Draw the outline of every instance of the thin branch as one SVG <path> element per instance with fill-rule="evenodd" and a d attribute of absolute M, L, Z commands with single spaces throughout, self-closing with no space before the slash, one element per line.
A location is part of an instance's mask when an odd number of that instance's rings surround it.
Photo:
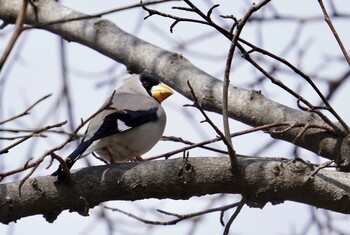
<path fill-rule="evenodd" d="M 320 170 L 329 166 L 334 163 L 334 160 L 330 160 L 330 161 L 325 162 L 316 167 L 316 169 L 310 174 L 306 180 L 306 182 L 314 177 Z"/>
<path fill-rule="evenodd" d="M 22 135 L 10 137 L 0 137 L 0 140 L 13 140 L 25 138 L 29 136 L 32 137 L 47 137 L 46 135 L 42 134 L 31 134 L 27 135 Z"/>
<path fill-rule="evenodd" d="M 184 139 L 180 137 L 170 136 L 162 136 L 160 140 L 163 141 L 170 141 L 183 143 L 189 145 L 194 145 L 195 143 Z M 202 148 L 211 151 L 223 154 L 228 154 L 228 152 L 226 151 L 221 150 L 214 148 L 206 146 L 199 146 L 197 147 Z"/>
<path fill-rule="evenodd" d="M 4 128 L 0 128 L 0 132 L 4 132 L 19 133 L 23 132 L 24 133 L 31 133 L 35 131 L 37 129 L 16 129 L 8 128 L 10 129 Z M 63 135 L 72 135 L 72 132 L 68 132 L 63 130 L 50 130 L 52 129 L 48 130 L 47 129 L 46 133 L 53 133 Z M 23 136 L 9 137 L 8 138 L 9 139 L 15 139 L 24 137 L 26 135 L 21 135 Z M 46 135 L 41 134 L 40 137 L 46 137 Z M 76 136 L 82 137 L 82 135 L 76 134 Z M 1 138 L 5 138 L 7 137 L 0 137 Z"/>
<path fill-rule="evenodd" d="M 193 106 L 197 108 L 205 118 L 205 122 L 208 122 L 209 124 L 216 132 L 223 141 L 224 143 L 227 147 L 230 157 L 235 157 L 235 152 L 232 147 L 232 144 L 229 143 L 230 138 L 226 139 L 225 136 L 219 129 L 211 120 L 207 115 L 203 109 L 200 105 L 197 98 L 195 93 L 189 81 L 187 81 L 187 83 L 191 91 L 193 98 L 194 102 Z M 236 163 L 237 159 L 233 163 L 232 160 L 231 158 L 231 164 L 232 162 L 231 168 L 234 169 L 237 165 L 238 164 L 233 164 Z"/>
<path fill-rule="evenodd" d="M 179 17 L 169 14 L 165 13 L 152 9 L 145 7 L 147 6 L 142 6 L 143 9 L 148 12 L 149 15 L 143 18 L 145 19 L 145 20 L 154 15 L 158 15 L 163 17 L 172 19 L 175 21 L 171 24 L 170 28 L 170 32 L 173 33 L 173 28 L 180 22 L 189 22 L 203 24 L 207 25 L 211 24 L 206 21 L 193 19 L 189 18 L 185 18 Z M 176 9 L 181 10 L 191 11 L 191 9 L 178 7 L 172 8 Z"/>
<path fill-rule="evenodd" d="M 8 153 L 9 150 L 25 141 L 33 137 L 38 135 L 39 133 L 44 132 L 47 130 L 54 128 L 60 127 L 66 124 L 67 122 L 68 121 L 64 121 L 59 123 L 51 125 L 35 130 L 32 134 L 24 136 L 24 137 L 12 144 L 8 146 L 1 150 L 0 151 L 0 155 L 3 154 Z"/>
<path fill-rule="evenodd" d="M 231 167 L 233 170 L 237 168 L 237 158 L 236 153 L 233 147 L 232 141 L 230 137 L 230 130 L 228 114 L 228 90 L 230 82 L 230 78 L 229 77 L 231 69 L 231 66 L 236 46 L 240 33 L 242 30 L 245 23 L 245 21 L 242 25 L 238 24 L 237 27 L 236 33 L 233 38 L 231 44 L 228 54 L 225 67 L 224 79 L 223 83 L 222 94 L 222 115 L 225 137 L 228 143 L 227 150 L 228 148 L 229 155 L 231 162 Z"/>
<path fill-rule="evenodd" d="M 140 3 L 127 6 L 119 8 L 101 12 L 96 14 L 90 15 L 86 15 L 78 17 L 67 19 L 62 19 L 49 22 L 45 23 L 41 23 L 30 26 L 27 26 L 22 29 L 25 30 L 37 28 L 41 28 L 56 24 L 58 24 L 75 21 L 81 20 L 85 20 L 95 18 L 99 18 L 105 15 L 118 12 L 127 10 L 144 6 L 149 5 L 156 4 L 173 1 L 180 1 L 178 0 L 161 0 L 157 1 L 143 2 Z"/>
<path fill-rule="evenodd" d="M 13 170 L 4 173 L 0 173 L 0 181 L 5 177 L 11 175 L 24 171 L 31 168 L 37 169 L 37 168 L 49 154 L 51 157 L 53 153 L 63 148 L 70 142 L 75 139 L 78 132 L 81 128 L 87 124 L 90 120 L 101 112 L 105 110 L 110 106 L 112 102 L 112 98 L 114 95 L 115 91 L 114 91 L 111 96 L 111 97 L 108 102 L 104 105 L 97 111 L 90 116 L 89 118 L 84 121 L 81 121 L 80 125 L 76 128 L 74 132 L 67 139 L 67 140 L 60 145 L 47 151 L 40 156 L 36 161 L 26 164 L 23 166 Z M 35 171 L 31 171 L 25 178 L 28 178 Z"/>
<path fill-rule="evenodd" d="M 281 82 L 280 80 L 276 79 L 267 72 L 256 62 L 248 55 L 254 51 L 257 51 L 274 59 L 284 64 L 290 68 L 299 75 L 307 81 L 316 92 L 328 108 L 327 110 L 340 122 L 347 132 L 350 130 L 348 126 L 345 122 L 332 107 L 322 93 L 309 77 L 302 72 L 286 60 L 270 52 L 260 48 L 254 45 L 243 39 L 239 38 L 238 37 L 238 41 L 252 48 L 252 50 L 248 52 L 244 49 L 244 47 L 237 43 L 237 47 L 239 48 L 242 53 L 244 58 L 266 76 L 275 84 L 279 86 L 285 90 L 298 99 L 299 99 L 311 108 L 313 107 L 312 104 L 288 87 Z M 189 0 L 184 0 L 196 13 L 209 23 L 210 26 L 216 29 L 231 41 L 233 40 L 234 35 L 230 32 L 208 19 L 206 15 L 202 12 Z M 316 112 L 326 123 L 333 127 L 336 132 L 343 135 L 343 131 L 337 126 L 332 123 L 330 119 L 320 112 Z M 255 6 L 256 8 L 260 8 L 270 1 L 263 1 Z"/>
<path fill-rule="evenodd" d="M 278 56 L 270 52 L 256 46 L 242 39 L 239 40 L 252 48 L 248 53 L 243 49 L 242 51 L 243 57 L 267 77 L 276 85 L 280 86 L 283 89 L 301 101 L 311 109 L 314 107 L 312 104 L 302 97 L 296 92 L 289 88 L 279 80 L 273 77 L 254 61 L 249 55 L 251 53 L 256 51 L 272 58 L 288 67 L 293 71 L 304 79 L 312 88 L 317 94 L 326 106 L 328 111 L 335 117 L 336 117 L 345 129 L 347 132 L 349 129 L 348 125 L 345 122 L 337 113 L 330 104 L 327 99 L 312 80 L 311 78 L 285 59 Z M 333 125 L 330 119 L 320 112 L 316 114 L 318 114 L 324 121 L 335 129 L 339 133 L 344 133 L 341 129 L 335 125 Z"/>
<path fill-rule="evenodd" d="M 270 79 L 273 83 L 279 86 L 295 97 L 300 100 L 312 109 L 313 105 L 305 99 L 284 84 L 279 80 L 272 76 L 259 65 L 256 61 L 251 58 L 249 54 L 253 52 L 258 52 L 262 54 L 270 57 L 280 62 L 290 68 L 308 82 L 318 95 L 325 104 L 328 110 L 341 124 L 345 128 L 346 133 L 340 128 L 336 125 L 334 125 L 330 119 L 321 112 L 316 112 L 321 118 L 323 120 L 335 130 L 339 135 L 343 135 L 350 131 L 349 127 L 346 123 L 340 116 L 333 108 L 329 103 L 322 93 L 318 88 L 313 82 L 310 77 L 305 74 L 285 59 L 278 56 L 270 52 L 258 47 L 247 41 L 241 38 L 238 38 L 238 41 L 252 48 L 248 53 L 243 46 L 238 43 L 237 42 L 237 46 L 242 53 L 244 58 L 249 62 L 256 68 L 264 75 Z M 191 11 L 195 12 L 208 23 L 203 23 L 202 21 L 198 22 L 202 24 L 206 24 L 214 28 L 231 41 L 234 36 L 232 32 L 232 27 L 230 31 L 228 31 L 224 28 L 218 25 L 208 18 L 207 14 L 204 13 L 198 8 L 189 0 L 183 0 L 190 6 Z M 171 16 L 172 19 L 176 19 L 172 26 L 181 21 L 182 19 L 181 17 Z M 262 1 L 259 5 L 263 6 L 269 1 Z M 159 12 L 159 14 L 164 14 L 161 16 L 168 17 L 170 15 Z M 191 21 L 191 19 L 183 19 L 186 21 Z M 197 23 L 197 20 L 193 20 L 192 22 Z M 232 17 L 225 17 L 228 18 L 234 18 Z"/>
<path fill-rule="evenodd" d="M 21 8 L 18 14 L 15 25 L 16 25 L 16 29 L 11 38 L 6 48 L 4 53 L 0 59 L 0 72 L 1 72 L 4 65 L 14 46 L 21 33 L 23 32 L 23 26 L 25 15 L 26 10 L 28 5 L 28 1 L 30 0 L 24 0 Z"/>
<path fill-rule="evenodd" d="M 226 63 L 224 76 L 223 87 L 222 104 L 223 108 L 222 109 L 223 124 L 225 136 L 226 140 L 227 138 L 229 155 L 231 162 L 231 166 L 234 170 L 237 166 L 237 159 L 235 151 L 233 147 L 232 142 L 230 136 L 230 131 L 228 115 L 228 90 L 230 82 L 230 76 L 231 66 L 234 54 L 238 41 L 240 35 L 246 23 L 251 16 L 251 15 L 269 2 L 271 0 L 265 0 L 258 4 L 253 3 L 253 4 L 243 18 L 239 22 L 236 27 L 236 32 L 232 39 L 231 44 L 227 58 Z"/>
<path fill-rule="evenodd" d="M 243 197 L 239 203 L 239 204 L 236 209 L 234 213 L 229 220 L 226 226 L 225 227 L 224 233 L 222 234 L 227 235 L 228 235 L 230 228 L 233 222 L 237 217 L 244 205 L 245 205 L 246 201 L 244 197 Z"/>
<path fill-rule="evenodd" d="M 214 143 L 222 140 L 222 137 L 219 136 L 219 137 L 201 142 L 199 143 L 193 144 L 189 146 L 175 150 L 159 155 L 143 159 L 146 160 L 153 160 L 161 158 L 169 158 L 169 157 L 182 152 L 195 148 Z M 264 125 L 257 127 L 248 129 L 243 131 L 237 132 L 230 134 L 231 138 L 251 133 L 258 131 L 264 130 L 268 130 L 275 127 L 286 126 L 300 127 L 306 125 L 303 123 L 298 123 L 282 122 L 280 123 L 275 123 Z M 319 126 L 314 126 L 312 127 L 323 129 L 323 127 Z"/>
<path fill-rule="evenodd" d="M 64 159 L 59 156 L 53 152 L 52 154 L 51 152 L 51 157 L 54 159 L 58 160 L 60 162 L 62 169 L 64 172 L 66 178 L 66 182 L 70 185 L 73 185 L 74 183 L 70 170 L 67 166 L 67 165 Z"/>
<path fill-rule="evenodd" d="M 189 0 L 184 0 L 184 2 L 190 6 L 193 10 L 193 12 L 197 13 L 197 14 L 207 22 L 209 23 L 208 25 L 214 28 L 221 33 L 227 37 L 230 37 L 230 41 L 232 38 L 232 34 L 228 33 L 227 30 L 218 25 L 210 19 L 210 14 L 209 14 L 211 9 L 214 9 L 212 8 L 208 10 L 210 11 L 206 14 L 204 13 L 196 6 Z"/>
<path fill-rule="evenodd" d="M 59 95 L 60 99 L 59 100 L 60 102 L 64 102 L 65 104 L 66 109 L 69 123 L 69 131 L 73 131 L 75 126 L 74 119 L 73 105 L 70 88 L 68 75 L 69 73 L 67 64 L 66 47 L 65 40 L 64 42 L 63 38 L 59 38 L 59 47 L 60 56 L 59 54 L 60 60 L 60 66 L 62 82 L 61 94 Z"/>
<path fill-rule="evenodd" d="M 324 19 L 328 25 L 332 32 L 339 46 L 340 47 L 343 54 L 348 64 L 350 65 L 350 58 L 339 36 L 330 18 L 324 5 L 322 0 L 318 0 L 318 2 L 321 8 L 324 15 Z M 350 129 L 347 130 L 350 131 Z"/>
<path fill-rule="evenodd" d="M 116 91 L 117 90 L 114 90 L 108 101 L 98 110 L 94 113 L 88 118 L 84 121 L 82 119 L 80 124 L 68 139 L 60 146 L 53 151 L 49 151 L 44 157 L 48 155 L 51 155 L 56 151 L 62 148 L 68 143 L 74 139 L 80 129 L 84 126 L 93 118 L 103 111 L 107 110 L 111 105 L 113 100 L 114 95 Z M 65 161 L 64 162 L 64 166 L 60 165 L 63 169 L 68 168 Z M 59 160 L 61 159 L 56 158 Z M 61 164 L 61 161 L 60 162 Z"/>
<path fill-rule="evenodd" d="M 47 95 L 41 98 L 25 110 L 21 113 L 6 120 L 2 121 L 0 121 L 0 125 L 1 125 L 8 122 L 12 121 L 16 119 L 24 116 L 30 114 L 30 111 L 38 104 L 42 101 L 46 99 L 52 95 L 50 94 Z"/>
<path fill-rule="evenodd" d="M 299 94 L 287 86 L 280 80 L 276 78 L 263 69 L 259 64 L 250 57 L 248 53 L 247 53 L 242 56 L 248 61 L 264 75 L 268 78 L 269 78 L 272 83 L 280 87 L 286 91 L 297 99 L 297 102 L 302 102 L 310 108 L 306 110 L 308 111 L 312 111 L 316 113 L 322 120 L 334 129 L 336 133 L 340 135 L 344 135 L 344 131 L 335 124 L 326 116 L 321 112 L 316 112 L 318 111 L 312 108 L 314 107 L 312 104 Z M 314 84 L 314 86 L 318 91 L 318 89 L 314 83 L 310 79 L 309 81 L 313 84 Z M 318 94 L 323 96 L 321 92 Z M 326 102 L 330 105 L 327 101 Z"/>
<path fill-rule="evenodd" d="M 107 209 L 121 213 L 130 217 L 146 224 L 159 225 L 174 225 L 181 221 L 191 218 L 200 216 L 202 215 L 220 211 L 222 213 L 225 211 L 233 208 L 239 206 L 240 203 L 234 203 L 227 205 L 223 206 L 209 209 L 189 214 L 182 215 L 175 213 L 168 212 L 158 209 L 156 210 L 159 212 L 166 215 L 177 217 L 177 219 L 166 221 L 154 221 L 145 219 L 128 212 L 126 212 L 117 208 L 107 207 L 109 206 L 103 206 L 103 208 Z"/>
<path fill-rule="evenodd" d="M 220 6 L 219 4 L 216 4 L 214 5 L 208 10 L 207 15 L 207 19 L 209 19 L 209 22 L 212 22 L 211 17 L 212 13 L 214 9 Z"/>

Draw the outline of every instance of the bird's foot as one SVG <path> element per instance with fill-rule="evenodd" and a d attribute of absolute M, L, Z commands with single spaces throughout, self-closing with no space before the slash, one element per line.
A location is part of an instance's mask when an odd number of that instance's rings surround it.
<path fill-rule="evenodd" d="M 143 161 L 145 160 L 139 155 L 134 155 L 131 160 L 132 162 Z"/>

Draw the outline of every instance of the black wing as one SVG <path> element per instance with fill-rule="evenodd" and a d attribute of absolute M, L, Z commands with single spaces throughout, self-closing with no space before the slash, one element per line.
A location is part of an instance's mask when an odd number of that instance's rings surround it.
<path fill-rule="evenodd" d="M 98 130 L 94 134 L 91 138 L 85 141 L 83 140 L 77 148 L 67 157 L 65 161 L 68 168 L 70 169 L 73 165 L 79 158 L 84 151 L 95 141 L 118 133 L 124 132 L 148 122 L 156 121 L 158 119 L 157 112 L 158 108 L 154 108 L 147 110 L 141 110 L 137 111 L 124 109 L 125 110 L 119 110 L 108 115 L 104 119 L 102 124 Z M 58 169 L 51 175 L 58 176 L 59 180 L 65 180 L 65 174 L 60 164 Z"/>
<path fill-rule="evenodd" d="M 100 128 L 96 131 L 91 139 L 94 141 L 112 135 L 123 132 L 151 121 L 155 121 L 158 119 L 157 112 L 158 108 L 153 108 L 148 110 L 141 110 L 137 111 L 131 110 L 119 110 L 110 114 L 105 117 L 103 122 Z"/>

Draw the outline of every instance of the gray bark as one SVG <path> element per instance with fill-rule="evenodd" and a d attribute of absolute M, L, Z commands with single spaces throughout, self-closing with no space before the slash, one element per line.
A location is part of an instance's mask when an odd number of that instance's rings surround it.
<path fill-rule="evenodd" d="M 314 177 L 310 177 L 315 168 L 311 164 L 298 160 L 269 159 L 238 157 L 240 169 L 234 176 L 230 170 L 230 160 L 226 157 L 191 158 L 187 161 L 180 158 L 172 160 L 153 161 L 118 164 L 91 167 L 82 169 L 72 174 L 74 184 L 70 185 L 60 182 L 55 182 L 57 177 L 49 176 L 40 177 L 26 180 L 19 193 L 19 182 L 4 184 L 0 185 L 0 221 L 5 224 L 30 215 L 42 214 L 50 222 L 54 221 L 61 211 L 69 209 L 78 212 L 83 215 L 87 215 L 89 209 L 104 201 L 115 200 L 137 200 L 151 198 L 187 199 L 193 196 L 221 193 L 242 194 L 247 200 L 247 205 L 261 208 L 268 202 L 275 204 L 288 200 L 307 204 L 343 213 L 350 214 L 350 205 L 349 201 L 350 193 L 349 187 L 350 183 L 350 174 L 322 169 Z"/>
<path fill-rule="evenodd" d="M 71 209 L 85 215 L 88 209 L 104 201 L 113 200 L 135 200 L 149 198 L 161 198 L 186 199 L 195 196 L 219 193 L 238 193 L 246 197 L 250 206 L 263 207 L 267 202 L 278 203 L 288 200 L 299 202 L 343 213 L 350 213 L 349 192 L 350 179 L 348 174 L 334 171 L 322 170 L 314 177 L 309 177 L 314 169 L 311 165 L 300 161 L 292 161 L 273 159 L 239 158 L 240 169 L 234 177 L 229 169 L 229 158 L 191 158 L 189 163 L 184 163 L 181 159 L 138 163 L 132 163 L 86 168 L 73 174 L 75 185 L 54 184 L 55 177 L 47 176 L 27 180 L 19 193 L 19 181 L 0 185 L 0 222 L 5 223 L 36 214 L 43 214 L 48 221 L 53 221 L 62 210 Z M 144 70 L 155 73 L 161 77 L 163 81 L 188 98 L 193 99 L 186 84 L 189 80 L 197 94 L 201 105 L 207 110 L 221 113 L 221 96 L 222 82 L 199 69 L 182 56 L 157 47 L 123 31 L 110 21 L 98 18 L 48 25 L 42 25 L 41 28 L 56 34 L 68 40 L 85 45 L 123 64 L 132 72 L 139 72 Z M 325 125 L 320 119 L 308 113 L 290 108 L 268 99 L 259 92 L 246 90 L 230 86 L 229 91 L 229 116 L 252 126 L 281 122 L 298 122 Z M 319 128 L 310 128 L 294 143 L 326 158 L 346 160 L 349 155 L 349 146 L 347 138 L 336 136 Z M 31 25 L 38 25 L 58 20 L 76 18 L 84 15 L 50 0 L 33 1 L 37 5 L 38 15 L 34 14 L 32 7 L 28 9 L 25 22 Z M 0 19 L 13 24 L 22 3 L 22 0 L 0 0 Z M 293 143 L 302 128 L 294 128 L 288 131 L 272 136 Z"/>

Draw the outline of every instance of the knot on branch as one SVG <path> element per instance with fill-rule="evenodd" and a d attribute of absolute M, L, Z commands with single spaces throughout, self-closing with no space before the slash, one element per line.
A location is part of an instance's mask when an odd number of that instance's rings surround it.
<path fill-rule="evenodd" d="M 311 163 L 300 158 L 296 158 L 296 159 L 291 160 L 287 162 L 285 166 L 287 166 L 290 171 L 297 174 L 304 175 L 306 174 L 307 175 L 312 171 L 314 170 L 314 166 Z"/>
<path fill-rule="evenodd" d="M 341 140 L 340 153 L 336 161 L 337 169 L 337 170 L 345 172 L 350 172 L 350 134 L 348 134 Z"/>
<path fill-rule="evenodd" d="M 180 164 L 179 169 L 177 173 L 178 179 L 182 181 L 184 183 L 182 184 L 186 184 L 190 181 L 195 177 L 195 170 L 193 165 L 189 162 L 187 158 L 183 160 L 181 166 Z"/>

